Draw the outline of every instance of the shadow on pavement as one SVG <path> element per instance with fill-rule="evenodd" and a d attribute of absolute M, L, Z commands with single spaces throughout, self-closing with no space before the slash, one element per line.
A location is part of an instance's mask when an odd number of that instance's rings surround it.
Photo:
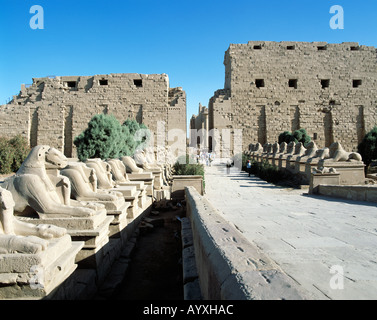
<path fill-rule="evenodd" d="M 324 200 L 330 202 L 339 202 L 348 204 L 353 205 L 362 206 L 373 207 L 377 207 L 376 203 L 372 203 L 368 202 L 352 200 L 342 198 L 330 197 L 327 196 L 304 193 L 302 195 L 309 198 L 316 199 Z"/>

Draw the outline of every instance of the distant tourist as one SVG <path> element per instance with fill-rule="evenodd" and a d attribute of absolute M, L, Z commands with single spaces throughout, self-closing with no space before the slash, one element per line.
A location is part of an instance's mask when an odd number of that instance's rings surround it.
<path fill-rule="evenodd" d="M 250 178 L 251 172 L 251 160 L 248 160 L 247 165 L 247 169 L 248 175 Z"/>
<path fill-rule="evenodd" d="M 227 169 L 227 174 L 230 174 L 230 169 L 232 165 L 230 160 L 228 160 L 226 165 Z"/>
<path fill-rule="evenodd" d="M 209 165 L 210 167 L 214 159 L 214 154 L 213 153 L 209 153 Z"/>

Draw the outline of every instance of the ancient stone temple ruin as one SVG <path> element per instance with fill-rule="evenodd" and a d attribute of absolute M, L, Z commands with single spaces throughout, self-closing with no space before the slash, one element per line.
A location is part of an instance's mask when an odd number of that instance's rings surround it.
<path fill-rule="evenodd" d="M 139 123 L 143 123 L 155 134 L 155 145 L 159 140 L 159 144 L 170 145 L 175 141 L 168 141 L 167 132 L 172 129 L 179 129 L 184 136 L 186 132 L 186 95 L 182 88 L 170 88 L 168 74 L 105 74 L 107 75 L 84 76 L 70 76 L 34 78 L 32 85 L 22 85 L 20 93 L 8 104 L 0 106 L 0 131 L 2 136 L 13 136 L 20 134 L 26 137 L 30 142 L 31 147 L 42 144 L 47 144 L 56 148 L 69 157 L 77 156 L 73 142 L 74 138 L 84 130 L 92 117 L 96 114 L 112 114 L 122 123 L 127 119 L 136 119 Z"/>
<path fill-rule="evenodd" d="M 69 159 L 60 151 L 47 145 L 39 145 L 33 148 L 15 175 L 0 180 L 0 299 L 79 299 L 93 297 L 106 282 L 113 266 L 130 254 L 129 247 L 134 245 L 138 232 L 137 228 L 151 211 L 153 202 L 157 195 L 165 200 L 169 197 L 169 186 L 171 182 L 171 169 L 169 164 L 162 164 L 149 157 L 136 164 L 132 158 L 103 160 L 99 159 L 89 159 L 85 162 Z"/>
<path fill-rule="evenodd" d="M 324 42 L 284 42 L 250 41 L 246 44 L 231 44 L 225 54 L 224 60 L 225 70 L 225 80 L 224 89 L 217 90 L 209 101 L 208 108 L 201 108 L 198 115 L 192 117 L 191 129 L 199 129 L 205 126 L 201 122 L 208 121 L 209 130 L 242 129 L 243 145 L 242 149 L 246 151 L 248 145 L 257 141 L 264 145 L 278 140 L 278 135 L 284 131 L 293 131 L 300 128 L 305 129 L 319 147 L 328 147 L 337 140 L 347 149 L 355 151 L 358 144 L 364 136 L 377 122 L 376 94 L 377 86 L 377 58 L 376 48 L 352 43 L 333 44 Z M 211 148 L 211 135 L 208 142 Z"/>
<path fill-rule="evenodd" d="M 281 268 L 282 264 L 272 259 L 245 237 L 236 225 L 223 218 L 221 211 L 209 201 L 210 187 L 205 190 L 202 175 L 175 176 L 174 165 L 178 159 L 172 150 L 179 143 L 182 151 L 186 146 L 186 95 L 182 88 L 170 88 L 168 75 L 108 74 L 109 75 L 49 77 L 33 79 L 33 85 L 22 85 L 20 93 L 9 103 L 0 107 L 0 136 L 13 136 L 20 134 L 27 138 L 32 149 L 16 173 L 6 177 L 0 177 L 0 299 L 90 299 L 94 297 L 111 297 L 118 285 L 122 282 L 140 231 L 147 225 L 151 228 L 164 223 L 164 219 L 152 217 L 171 209 L 179 225 L 180 233 L 174 230 L 173 241 L 181 238 L 183 295 L 186 300 L 303 299 L 312 298 L 304 286 Z M 331 44 L 320 42 L 273 42 L 251 41 L 246 44 L 231 44 L 225 55 L 225 85 L 209 101 L 208 108 L 199 104 L 199 114 L 191 118 L 190 127 L 204 133 L 196 135 L 189 145 L 211 150 L 218 138 L 231 134 L 230 144 L 226 146 L 235 160 L 240 145 L 245 156 L 252 161 L 272 164 L 288 176 L 293 174 L 301 187 L 309 184 L 309 194 L 329 196 L 361 201 L 377 202 L 377 189 L 374 182 L 365 177 L 365 167 L 361 155 L 354 150 L 364 136 L 377 122 L 376 93 L 377 77 L 376 48 L 353 43 Z M 133 155 L 107 159 L 94 158 L 83 161 L 78 160 L 73 140 L 86 128 L 93 115 L 112 114 L 122 123 L 127 119 L 136 119 L 138 123 L 144 123 L 154 134 L 154 144 L 136 151 Z M 310 143 L 278 142 L 279 133 L 304 128 L 311 137 Z M 229 175 L 227 183 L 211 189 L 230 202 L 232 211 L 236 202 L 255 198 L 250 187 L 248 197 L 228 197 L 228 182 L 238 180 Z M 207 173 L 208 179 L 227 175 Z M 170 132 L 180 132 L 184 139 L 176 138 Z M 181 208 L 185 216 L 181 218 L 175 212 Z M 332 239 L 318 234 L 315 238 L 322 240 Z M 218 167 L 224 169 L 223 162 L 216 158 Z M 301 213 L 291 213 L 306 219 L 308 215 Z M 340 248 L 350 247 L 345 241 Z"/>

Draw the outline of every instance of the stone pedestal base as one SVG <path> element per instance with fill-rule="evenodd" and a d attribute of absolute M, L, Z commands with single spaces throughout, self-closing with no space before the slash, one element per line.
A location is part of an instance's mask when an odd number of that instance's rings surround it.
<path fill-rule="evenodd" d="M 282 155 L 283 154 L 278 153 L 274 155 L 273 156 L 271 161 L 272 165 L 273 165 L 277 167 L 279 167 L 279 160 Z"/>
<path fill-rule="evenodd" d="M 152 208 L 152 203 L 153 201 L 152 197 L 148 196 L 146 198 L 146 202 L 144 208 L 138 208 L 138 210 L 133 213 L 135 214 L 128 214 L 127 220 L 128 220 L 127 230 L 128 228 L 132 229 L 133 228 L 132 225 L 135 225 L 134 229 L 135 227 L 136 229 L 137 224 L 140 220 L 140 218 L 145 216 L 146 215 L 150 212 Z"/>
<path fill-rule="evenodd" d="M 156 201 L 157 202 L 158 202 L 165 199 L 167 200 L 171 199 L 171 188 L 166 186 L 163 189 L 159 190 L 155 190 L 154 193 L 154 197 Z"/>
<path fill-rule="evenodd" d="M 266 160 L 269 164 L 273 164 L 273 159 L 274 159 L 272 154 L 270 154 L 263 160 Z"/>
<path fill-rule="evenodd" d="M 41 215 L 43 218 L 37 218 L 17 217 L 21 220 L 29 223 L 38 224 L 50 224 L 67 229 L 67 233 L 71 236 L 73 241 L 81 241 L 85 243 L 83 247 L 76 257 L 76 261 L 80 268 L 95 268 L 98 266 L 99 258 L 96 253 L 109 241 L 109 227 L 112 220 L 114 219 L 113 216 L 107 216 L 107 213 L 105 209 L 100 209 L 95 215 L 87 217 L 60 217 L 57 215 L 49 216 L 51 215 Z"/>
<path fill-rule="evenodd" d="M 37 254 L 4 254 L 0 255 L 0 299 L 41 299 L 51 294 L 74 272 L 77 267 L 75 260 L 76 256 L 83 246 L 84 242 L 72 242 L 70 235 L 66 235 L 61 238 L 50 240 L 47 249 Z"/>
<path fill-rule="evenodd" d="M 92 200 L 78 199 L 84 201 L 88 201 L 97 203 L 102 204 L 106 207 L 105 208 L 107 211 L 112 210 L 118 210 L 123 206 L 125 202 L 124 197 L 118 197 L 117 199 L 112 201 L 96 200 Z"/>
<path fill-rule="evenodd" d="M 135 186 L 128 186 L 122 185 L 124 186 L 116 186 L 115 188 L 111 189 L 109 190 L 111 191 L 115 191 L 120 192 L 124 195 L 122 196 L 134 196 L 134 195 L 137 191 L 137 187 Z"/>
<path fill-rule="evenodd" d="M 296 160 L 298 156 L 296 155 L 292 156 L 289 156 L 286 161 L 286 169 L 292 173 L 296 173 L 297 172 L 296 165 Z"/>
<path fill-rule="evenodd" d="M 285 156 L 280 156 L 278 160 L 277 158 L 277 165 L 280 170 L 286 169 L 286 163 L 287 157 L 290 155 L 283 155 Z"/>
<path fill-rule="evenodd" d="M 185 197 L 185 187 L 192 186 L 198 191 L 201 196 L 204 192 L 203 187 L 203 177 L 200 175 L 184 175 L 180 176 L 178 175 L 174 175 L 173 177 L 173 181 L 171 191 L 171 197 L 174 199 L 184 199 Z"/>
<path fill-rule="evenodd" d="M 138 205 L 140 208 L 144 208 L 146 204 L 147 197 L 146 186 L 144 186 L 144 188 L 140 190 L 137 190 L 141 192 L 140 193 L 138 199 Z"/>
<path fill-rule="evenodd" d="M 130 203 L 125 201 L 124 205 L 117 210 L 111 210 L 107 211 L 108 216 L 113 216 L 113 219 L 110 225 L 110 230 L 109 237 L 112 238 L 118 238 L 120 237 L 120 233 L 127 225 L 127 215 L 128 215 L 127 211 L 130 205 Z"/>
<path fill-rule="evenodd" d="M 301 174 L 305 174 L 306 161 L 300 161 L 296 160 L 295 164 L 294 173 Z M 310 180 L 309 178 L 308 181 Z"/>
<path fill-rule="evenodd" d="M 318 160 L 311 162 L 306 162 L 305 165 L 305 169 L 304 176 L 310 183 L 312 174 L 313 169 L 317 168 L 318 166 Z"/>
<path fill-rule="evenodd" d="M 140 191 L 138 191 L 134 196 L 126 197 L 125 198 L 126 201 L 130 203 L 130 205 L 127 210 L 127 216 L 128 218 L 132 218 L 136 217 L 139 213 L 139 199 Z"/>
<path fill-rule="evenodd" d="M 144 207 L 146 199 L 147 193 L 146 188 L 147 190 L 147 185 L 144 184 L 144 181 L 132 181 L 128 182 L 119 184 L 119 186 L 132 186 L 136 187 L 136 191 L 140 192 L 138 198 L 138 206 L 142 208 Z M 130 194 L 127 196 L 134 196 L 134 194 Z"/>
<path fill-rule="evenodd" d="M 363 162 L 357 161 L 344 161 L 334 162 L 326 160 L 322 160 L 318 162 L 318 168 L 323 167 L 331 167 L 335 169 L 340 175 L 340 185 L 365 185 L 365 173 L 364 168 L 365 166 Z"/>
<path fill-rule="evenodd" d="M 157 168 L 155 169 L 146 169 L 145 168 L 144 173 L 152 173 L 153 176 L 154 186 L 155 189 L 161 189 L 163 186 L 163 178 L 161 169 Z"/>
<path fill-rule="evenodd" d="M 111 218 L 111 222 L 109 226 L 109 232 L 108 236 L 117 238 L 119 233 L 127 224 L 127 215 L 128 209 L 131 205 L 131 203 L 125 201 L 125 197 L 121 197 L 114 201 L 91 201 L 96 203 L 103 204 L 106 209 L 107 216 Z"/>
<path fill-rule="evenodd" d="M 138 181 L 134 180 L 136 181 L 130 181 L 118 183 L 117 181 L 117 185 L 122 186 L 134 186 L 138 189 L 137 190 L 141 189 L 145 186 L 144 181 Z"/>
<path fill-rule="evenodd" d="M 143 173 L 128 173 L 127 176 L 130 181 L 143 181 L 144 183 L 147 187 L 146 189 L 148 197 L 149 196 L 153 196 L 154 184 L 154 177 L 152 173 L 150 172 L 145 172 Z"/>
<path fill-rule="evenodd" d="M 309 173 L 307 174 L 305 170 L 306 170 L 306 163 L 307 162 L 303 161 L 304 162 L 296 160 L 294 165 L 293 174 L 294 174 L 299 177 L 300 177 L 301 184 L 305 184 L 306 185 L 310 183 L 311 172 L 311 168 L 309 168 Z"/>
<path fill-rule="evenodd" d="M 318 192 L 318 186 L 321 185 L 339 185 L 340 181 L 340 174 L 338 173 L 325 173 L 323 174 L 319 173 L 317 174 L 311 174 L 311 176 L 309 188 L 309 194 L 314 194 Z"/>
<path fill-rule="evenodd" d="M 85 268 L 96 269 L 100 267 L 102 259 L 106 254 L 107 250 L 107 246 L 106 246 L 109 241 L 109 232 L 110 224 L 113 218 L 108 216 L 100 226 L 98 226 L 96 230 L 81 231 L 74 234 L 72 236 L 73 239 L 79 239 L 86 240 L 83 248 L 78 254 L 76 260 L 78 264 L 79 268 Z"/>
<path fill-rule="evenodd" d="M 125 202 L 129 203 L 129 205 L 127 209 L 127 213 L 130 215 L 129 218 L 136 214 L 139 208 L 139 198 L 142 197 L 141 191 L 137 190 L 136 186 L 120 186 L 113 189 L 111 189 L 115 191 L 119 191 L 123 194 Z"/>

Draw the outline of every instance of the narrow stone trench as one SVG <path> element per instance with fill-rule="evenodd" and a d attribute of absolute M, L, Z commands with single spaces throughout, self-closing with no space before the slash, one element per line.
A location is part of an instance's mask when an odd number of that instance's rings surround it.
<path fill-rule="evenodd" d="M 139 228 L 139 234 L 134 251 L 131 256 L 130 262 L 121 285 L 110 297 L 111 300 L 183 300 L 182 250 L 181 235 L 181 225 L 180 218 L 186 216 L 185 207 L 169 206 L 164 209 L 155 209 L 152 211 L 159 214 L 151 214 L 146 218 L 147 225 L 141 224 Z"/>

